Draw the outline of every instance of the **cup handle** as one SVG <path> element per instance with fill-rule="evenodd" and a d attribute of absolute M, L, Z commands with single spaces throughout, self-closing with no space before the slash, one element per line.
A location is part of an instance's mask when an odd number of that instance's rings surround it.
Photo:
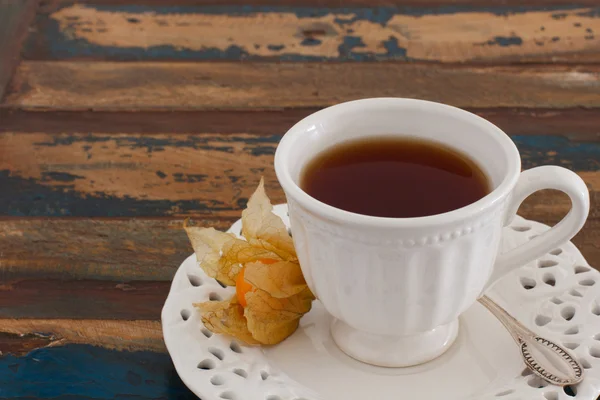
<path fill-rule="evenodd" d="M 549 189 L 559 190 L 567 194 L 571 201 L 571 208 L 567 215 L 557 224 L 549 230 L 521 245 L 507 252 L 499 254 L 496 260 L 492 274 L 487 284 L 486 289 L 507 273 L 543 255 L 572 238 L 583 226 L 588 215 L 590 203 L 588 190 L 584 181 L 575 173 L 565 168 L 554 166 L 541 166 L 522 172 L 512 194 L 506 214 L 505 227 L 513 220 L 520 205 L 526 198 L 538 190 Z"/>

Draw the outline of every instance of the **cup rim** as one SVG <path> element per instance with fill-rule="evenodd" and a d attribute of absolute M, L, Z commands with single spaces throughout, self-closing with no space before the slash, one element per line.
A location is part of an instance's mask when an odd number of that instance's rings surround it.
<path fill-rule="evenodd" d="M 320 110 L 300 120 L 285 133 L 276 150 L 274 163 L 277 179 L 287 195 L 291 197 L 307 210 L 332 220 L 344 223 L 382 227 L 391 227 L 428 226 L 452 223 L 480 213 L 493 206 L 509 193 L 516 184 L 520 173 L 521 165 L 520 155 L 515 145 L 508 135 L 495 125 L 480 116 L 456 107 L 431 101 L 417 99 L 384 97 L 380 98 L 367 98 L 340 103 Z M 381 106 L 399 106 L 416 105 L 442 113 L 452 113 L 468 119 L 480 128 L 496 136 L 498 142 L 508 159 L 507 172 L 498 186 L 484 197 L 466 206 L 444 213 L 418 217 L 400 218 L 371 216 L 347 211 L 324 203 L 311 196 L 299 187 L 292 178 L 286 161 L 295 141 L 311 126 L 318 125 L 325 115 L 333 113 L 347 113 L 375 103 Z"/>

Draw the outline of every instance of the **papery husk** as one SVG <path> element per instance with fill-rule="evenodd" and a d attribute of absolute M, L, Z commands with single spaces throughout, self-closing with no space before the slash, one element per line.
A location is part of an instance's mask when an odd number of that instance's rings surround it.
<path fill-rule="evenodd" d="M 266 292 L 260 289 L 246 294 L 247 305 L 245 309 L 244 315 L 247 321 L 248 330 L 252 333 L 252 337 L 263 344 L 270 345 L 279 343 L 293 333 L 297 328 L 301 317 L 310 310 L 314 297 L 308 288 L 295 295 L 287 298 L 275 298 L 271 296 Z"/>
<path fill-rule="evenodd" d="M 248 202 L 247 207 L 242 213 L 242 234 L 250 244 L 257 247 L 261 247 L 275 253 L 283 260 L 297 260 L 296 254 L 292 238 L 289 234 L 286 227 L 281 218 L 276 215 L 272 212 L 273 208 L 268 197 L 264 189 L 264 180 L 261 179 L 259 186 L 250 198 Z"/>
<path fill-rule="evenodd" d="M 232 336 L 247 344 L 259 344 L 259 342 L 253 338 L 247 326 L 247 321 L 244 315 L 244 308 L 239 303 L 235 295 L 231 299 L 223 301 L 210 301 L 193 304 L 201 311 L 201 319 L 205 327 L 214 333 L 224 334 Z"/>
<path fill-rule="evenodd" d="M 279 343 L 295 331 L 303 314 L 309 311 L 314 297 L 307 286 L 301 271 L 291 236 L 282 220 L 272 212 L 273 208 L 264 190 L 263 179 L 249 200 L 247 207 L 242 213 L 242 235 L 246 240 L 238 239 L 232 234 L 223 233 L 210 228 L 202 228 L 191 226 L 187 222 L 184 226 L 196 254 L 199 264 L 208 275 L 229 286 L 234 286 L 241 270 L 245 267 L 243 279 L 253 287 L 245 294 L 246 306 L 240 304 L 235 293 L 231 299 L 224 301 L 211 301 L 195 304 L 201 313 L 203 323 L 212 332 L 230 335 L 248 344 L 264 344 L 269 345 Z"/>

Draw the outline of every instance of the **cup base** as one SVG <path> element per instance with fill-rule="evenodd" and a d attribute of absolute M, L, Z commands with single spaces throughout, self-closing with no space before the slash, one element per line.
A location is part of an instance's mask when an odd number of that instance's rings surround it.
<path fill-rule="evenodd" d="M 349 356 L 361 362 L 384 367 L 409 367 L 430 361 L 440 356 L 452 346 L 458 334 L 458 320 L 437 327 L 429 331 L 407 336 L 401 336 L 379 335 L 357 330 L 342 321 L 335 319 L 331 326 L 331 333 L 334 341 L 341 350 Z"/>

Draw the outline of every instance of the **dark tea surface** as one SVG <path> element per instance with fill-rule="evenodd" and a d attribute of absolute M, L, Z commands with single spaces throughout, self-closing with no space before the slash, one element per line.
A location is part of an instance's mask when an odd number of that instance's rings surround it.
<path fill-rule="evenodd" d="M 427 216 L 448 212 L 468 205 L 482 198 L 490 192 L 490 185 L 486 176 L 476 163 L 466 156 L 439 143 L 409 138 L 374 138 L 347 142 L 326 150 L 309 162 L 302 172 L 300 185 L 303 190 L 313 197 L 329 205 L 351 212 L 372 216 L 402 218 Z"/>

